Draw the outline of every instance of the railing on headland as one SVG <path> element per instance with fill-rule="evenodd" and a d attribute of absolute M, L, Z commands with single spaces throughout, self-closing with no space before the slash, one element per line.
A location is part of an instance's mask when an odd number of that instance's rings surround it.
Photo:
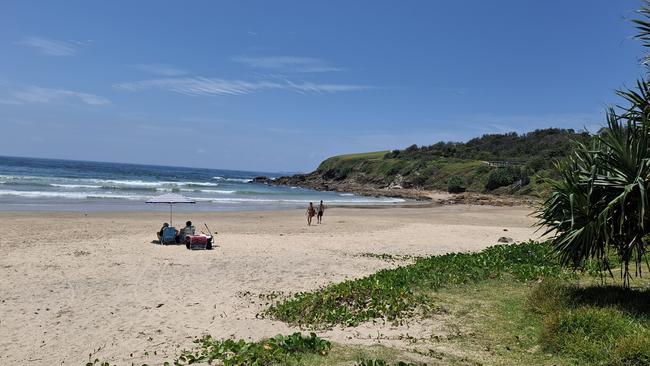
<path fill-rule="evenodd" d="M 513 166 L 511 167 L 521 166 L 525 164 L 525 162 L 523 161 L 483 161 L 483 164 L 484 163 L 491 167 L 506 167 Z"/>

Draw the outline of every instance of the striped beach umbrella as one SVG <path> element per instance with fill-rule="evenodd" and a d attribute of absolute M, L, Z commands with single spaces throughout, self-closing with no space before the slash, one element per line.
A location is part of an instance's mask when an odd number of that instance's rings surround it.
<path fill-rule="evenodd" d="M 173 226 L 172 218 L 173 208 L 173 204 L 194 204 L 197 202 L 192 199 L 179 194 L 169 193 L 171 194 L 165 194 L 158 196 L 152 198 L 146 201 L 146 203 L 151 204 L 170 204 L 170 226 Z"/>

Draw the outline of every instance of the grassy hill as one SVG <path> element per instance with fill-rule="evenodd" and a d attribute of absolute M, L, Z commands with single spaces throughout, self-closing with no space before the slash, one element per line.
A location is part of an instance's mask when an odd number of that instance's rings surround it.
<path fill-rule="evenodd" d="M 525 194 L 539 194 L 545 190 L 543 178 L 553 176 L 553 162 L 569 154 L 572 149 L 573 141 L 588 142 L 591 138 L 590 134 L 569 129 L 548 128 L 523 134 L 514 133 L 485 135 L 466 142 L 440 142 L 432 145 L 419 147 L 414 145 L 402 150 L 384 151 L 336 156 L 323 161 L 315 171 L 307 176 L 307 181 L 319 181 L 322 186 L 324 182 L 338 186 L 351 185 L 372 188 L 415 188 L 441 190 Z"/>

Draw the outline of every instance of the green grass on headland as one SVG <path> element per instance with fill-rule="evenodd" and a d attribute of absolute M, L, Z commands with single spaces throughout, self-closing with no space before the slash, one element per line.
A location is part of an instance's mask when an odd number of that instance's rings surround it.
<path fill-rule="evenodd" d="M 372 152 L 360 153 L 350 154 L 340 155 L 335 158 L 342 160 L 359 159 L 380 159 L 384 157 L 389 151 L 380 151 L 376 152 Z"/>

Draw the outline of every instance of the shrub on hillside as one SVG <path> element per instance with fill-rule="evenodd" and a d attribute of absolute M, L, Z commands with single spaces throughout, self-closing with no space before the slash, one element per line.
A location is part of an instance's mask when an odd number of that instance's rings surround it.
<path fill-rule="evenodd" d="M 465 192 L 466 188 L 466 186 L 465 182 L 462 177 L 457 176 L 453 176 L 449 178 L 448 183 L 448 192 L 451 193 L 460 193 Z"/>
<path fill-rule="evenodd" d="M 399 157 L 400 153 L 400 150 L 399 150 L 395 149 L 397 150 L 392 150 L 392 151 L 387 153 L 384 155 L 384 159 L 388 159 L 395 158 Z"/>
<path fill-rule="evenodd" d="M 522 180 L 522 186 L 524 182 L 528 182 L 529 180 L 522 172 L 520 168 L 516 167 L 507 166 L 507 167 L 498 168 L 493 170 L 488 174 L 487 181 L 484 187 L 488 190 L 493 190 L 500 187 L 508 186 L 516 182 Z"/>

